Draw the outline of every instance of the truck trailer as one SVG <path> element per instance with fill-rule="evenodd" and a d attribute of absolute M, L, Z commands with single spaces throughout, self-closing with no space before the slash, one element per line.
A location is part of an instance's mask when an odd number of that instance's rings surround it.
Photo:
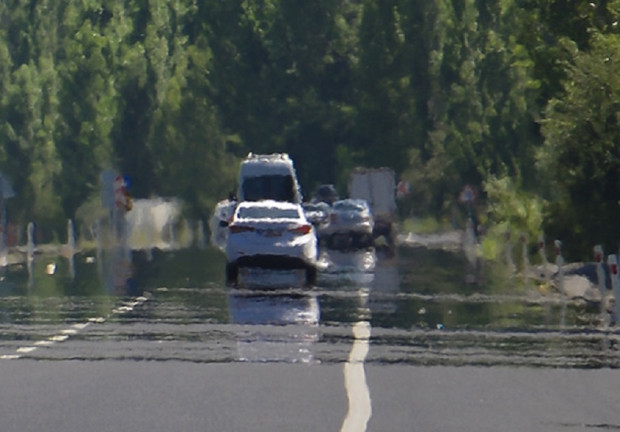
<path fill-rule="evenodd" d="M 396 220 L 396 197 L 395 172 L 389 167 L 371 168 L 357 167 L 350 173 L 348 185 L 349 198 L 366 200 L 370 207 L 374 220 L 373 238 L 377 239 L 383 236 L 390 247 L 394 246 L 396 232 L 395 228 Z"/>

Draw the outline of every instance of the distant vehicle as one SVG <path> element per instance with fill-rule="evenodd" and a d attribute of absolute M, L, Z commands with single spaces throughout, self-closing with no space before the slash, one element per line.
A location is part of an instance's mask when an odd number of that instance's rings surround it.
<path fill-rule="evenodd" d="M 323 202 L 331 206 L 334 202 L 340 199 L 340 198 L 336 189 L 333 184 L 325 184 L 318 187 L 314 197 L 313 202 L 316 203 Z"/>
<path fill-rule="evenodd" d="M 217 203 L 213 214 L 210 220 L 209 226 L 211 235 L 211 243 L 224 252 L 228 233 L 228 225 L 232 218 L 237 204 L 237 200 L 227 199 Z"/>
<path fill-rule="evenodd" d="M 303 206 L 304 212 L 307 219 L 315 228 L 316 231 L 328 225 L 329 221 L 330 206 L 324 202 L 320 202 L 316 203 L 312 202 L 313 203 L 304 203 Z"/>
<path fill-rule="evenodd" d="M 374 221 L 368 204 L 365 200 L 359 199 L 345 199 L 334 202 L 330 210 L 329 223 L 324 227 L 319 230 L 319 237 L 326 240 L 328 248 L 335 249 L 361 249 L 368 248 L 373 246 L 373 235 Z"/>
<path fill-rule="evenodd" d="M 396 194 L 395 175 L 393 170 L 387 167 L 377 168 L 367 168 L 357 167 L 350 173 L 348 186 L 350 198 L 366 200 L 370 207 L 374 221 L 373 235 L 374 239 L 383 236 L 390 247 L 394 246 L 396 215 Z"/>
<path fill-rule="evenodd" d="M 229 285 L 238 283 L 239 270 L 242 267 L 258 267 L 272 269 L 305 269 L 306 284 L 315 284 L 317 275 L 317 241 L 313 225 L 305 217 L 303 209 L 300 204 L 267 200 L 253 202 L 247 201 L 238 204 L 231 222 L 228 226 L 228 236 L 225 249 L 227 261 L 226 268 L 226 280 Z"/>
<path fill-rule="evenodd" d="M 211 239 L 213 244 L 223 250 L 225 245 L 228 234 L 227 226 L 231 219 L 238 202 L 245 201 L 257 201 L 267 199 L 297 203 L 302 203 L 302 197 L 293 162 L 286 153 L 260 154 L 251 153 L 240 163 L 239 180 L 239 189 L 236 197 L 232 194 L 227 200 L 223 200 L 217 203 L 210 221 Z"/>
<path fill-rule="evenodd" d="M 260 154 L 251 153 L 241 162 L 239 179 L 238 202 L 266 200 L 284 201 L 301 204 L 302 197 L 293 162 L 286 153 Z"/>

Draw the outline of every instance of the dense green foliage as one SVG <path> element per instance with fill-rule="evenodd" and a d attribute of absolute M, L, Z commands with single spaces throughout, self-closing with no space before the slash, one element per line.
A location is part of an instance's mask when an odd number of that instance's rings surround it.
<path fill-rule="evenodd" d="M 9 202 L 13 220 L 33 220 L 51 228 L 61 227 L 86 202 L 98 196 L 100 171 L 111 167 L 132 177 L 134 197 L 161 195 L 182 197 L 193 216 L 206 216 L 234 185 L 239 158 L 250 152 L 287 152 L 294 158 L 306 196 L 320 183 L 335 183 L 344 195 L 348 171 L 356 165 L 393 167 L 399 177 L 412 183 L 411 208 L 418 214 L 449 215 L 464 184 L 478 185 L 484 196 L 484 185 L 503 185 L 516 189 L 511 193 L 489 189 L 490 209 L 511 208 L 505 201 L 526 197 L 526 204 L 536 202 L 536 217 L 518 216 L 525 221 L 537 220 L 545 202 L 544 229 L 581 249 L 596 242 L 606 242 L 607 251 L 617 248 L 618 230 L 612 225 L 620 216 L 619 70 L 620 62 L 619 0 L 585 2 L 569 0 L 319 0 L 308 2 L 285 0 L 182 1 L 178 0 L 11 0 L 0 3 L 0 169 L 12 182 L 18 196 Z M 492 210 L 488 220 L 501 224 L 511 217 Z"/>

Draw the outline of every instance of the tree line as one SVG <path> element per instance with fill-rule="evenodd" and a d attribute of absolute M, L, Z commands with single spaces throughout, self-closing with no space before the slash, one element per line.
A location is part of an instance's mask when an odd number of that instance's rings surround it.
<path fill-rule="evenodd" d="M 458 193 L 465 184 L 476 185 L 483 202 L 481 218 L 492 227 L 545 232 L 572 245 L 574 254 L 588 253 L 593 243 L 603 243 L 608 251 L 618 249 L 620 210 L 620 144 L 618 140 L 620 81 L 620 1 L 528 0 L 317 0 L 310 2 L 286 0 L 183 1 L 179 0 L 4 0 L 0 8 L 0 171 L 11 180 L 17 195 L 9 203 L 12 218 L 61 230 L 67 220 L 91 207 L 99 198 L 99 176 L 103 169 L 114 169 L 131 177 L 134 197 L 175 196 L 184 199 L 189 214 L 203 218 L 234 187 L 239 160 L 249 152 L 286 152 L 293 156 L 306 197 L 321 183 L 334 183 L 344 195 L 349 171 L 356 166 L 391 166 L 412 188 L 404 206 L 416 215 L 447 216 L 457 205 Z"/>

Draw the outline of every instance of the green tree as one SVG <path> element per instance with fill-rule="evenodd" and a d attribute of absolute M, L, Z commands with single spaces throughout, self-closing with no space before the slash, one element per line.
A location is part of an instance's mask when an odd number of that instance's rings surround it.
<path fill-rule="evenodd" d="M 57 38 L 54 2 L 43 1 L 30 8 L 21 3 L 11 10 L 2 10 L 2 21 L 7 24 L 3 33 L 6 37 L 8 52 L 6 65 L 11 67 L 11 72 L 5 69 L 3 87 L 3 126 L 2 147 L 7 158 L 3 170 L 13 182 L 18 193 L 16 200 L 23 216 L 51 229 L 62 220 L 64 214 L 58 187 L 61 176 L 62 160 L 57 148 L 55 138 L 57 133 L 59 114 L 59 104 L 58 93 L 60 85 L 54 55 Z"/>
<path fill-rule="evenodd" d="M 535 79 L 539 81 L 541 85 L 539 102 L 540 106 L 544 106 L 548 100 L 562 92 L 562 81 L 565 77 L 565 69 L 562 62 L 566 60 L 566 51 L 563 47 L 563 40 L 567 39 L 572 41 L 580 49 L 585 50 L 589 48 L 592 34 L 599 32 L 605 33 L 616 31 L 618 0 L 608 0 L 593 2 L 574 0 L 527 0 L 519 2 L 520 8 L 517 15 L 519 19 L 514 29 L 514 34 L 527 48 L 534 62 L 533 72 Z"/>
<path fill-rule="evenodd" d="M 60 186 L 64 209 L 68 217 L 73 217 L 77 208 L 91 195 L 98 193 L 98 180 L 101 169 L 113 166 L 112 131 L 116 121 L 119 101 L 120 97 L 116 88 L 113 71 L 113 38 L 106 34 L 109 13 L 96 2 L 83 2 L 82 7 L 70 3 L 62 12 L 61 19 L 64 24 L 62 36 L 57 50 L 63 61 L 57 66 L 62 79 L 62 88 L 59 96 L 64 103 L 60 107 L 62 121 L 56 139 L 57 146 L 63 162 L 62 182 Z"/>
<path fill-rule="evenodd" d="M 360 31 L 360 58 L 356 82 L 359 112 L 354 143 L 350 145 L 359 152 L 358 164 L 373 166 L 389 166 L 400 172 L 406 168 L 408 160 L 407 153 L 413 148 L 421 148 L 425 139 L 428 115 L 427 106 L 429 82 L 428 58 L 430 45 L 429 29 L 434 17 L 434 4 L 429 2 L 392 0 L 388 2 L 366 1 Z"/>
<path fill-rule="evenodd" d="M 592 243 L 604 243 L 607 250 L 616 251 L 618 239 L 616 225 L 620 217 L 620 121 L 618 115 L 620 111 L 620 76 L 620 36 L 615 34 L 597 34 L 591 40 L 591 50 L 579 51 L 574 44 L 567 43 L 566 47 L 570 50 L 572 61 L 566 65 L 567 77 L 563 84 L 564 93 L 550 101 L 542 125 L 545 142 L 539 153 L 539 168 L 546 178 L 552 205 L 549 223 L 550 233 L 563 240 L 573 255 L 591 250 Z"/>
<path fill-rule="evenodd" d="M 209 75 L 212 64 L 212 56 L 206 39 L 202 34 L 195 37 L 176 37 L 173 58 L 174 66 L 170 68 L 172 74 L 167 80 L 166 89 L 154 114 L 153 134 L 150 140 L 155 164 L 155 171 L 161 182 L 160 193 L 183 198 L 189 204 L 191 213 L 195 216 L 205 217 L 212 209 L 217 201 L 225 197 L 227 193 L 233 190 L 238 168 L 238 159 L 226 152 L 226 137 L 221 128 L 217 109 L 209 98 Z M 184 14 L 191 15 L 197 11 L 186 9 L 175 14 L 177 20 L 184 19 Z M 176 21 L 176 27 L 181 28 L 181 21 Z"/>
<path fill-rule="evenodd" d="M 432 32 L 433 37 L 429 59 L 430 92 L 427 102 L 431 124 L 424 146 L 412 148 L 410 153 L 411 169 L 408 175 L 422 200 L 431 200 L 430 208 L 436 211 L 451 203 L 465 183 L 480 185 L 488 176 L 520 175 L 525 179 L 533 178 L 533 150 L 539 143 L 534 125 L 538 110 L 536 105 L 538 82 L 532 78 L 532 61 L 527 50 L 513 35 L 513 29 L 520 17 L 518 5 L 511 0 L 499 0 L 482 3 L 471 0 L 463 2 L 438 1 Z"/>
<path fill-rule="evenodd" d="M 356 56 L 356 28 L 358 24 L 359 6 L 355 1 L 322 1 L 301 3 L 288 0 L 273 0 L 262 2 L 231 2 L 210 4 L 210 16 L 218 17 L 209 21 L 209 40 L 214 59 L 211 82 L 214 100 L 222 113 L 224 127 L 237 133 L 242 144 L 237 147 L 239 156 L 248 151 L 261 152 L 287 151 L 295 159 L 301 181 L 307 191 L 319 182 L 334 181 L 337 175 L 336 149 L 350 142 L 355 113 L 352 104 L 352 71 Z"/>

